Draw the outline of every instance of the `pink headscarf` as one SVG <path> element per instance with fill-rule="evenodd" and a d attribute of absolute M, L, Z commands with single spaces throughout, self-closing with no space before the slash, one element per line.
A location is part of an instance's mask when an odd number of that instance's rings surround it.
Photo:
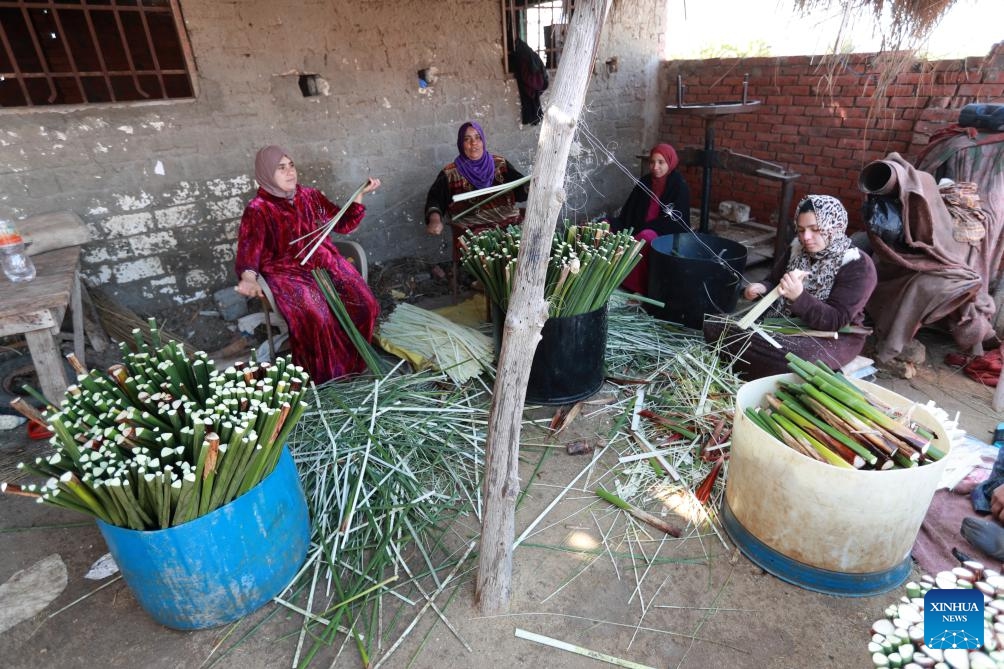
<path fill-rule="evenodd" d="M 289 157 L 289 152 L 282 147 L 275 145 L 269 145 L 259 150 L 256 155 L 255 162 L 255 178 L 262 189 L 274 196 L 288 199 L 292 199 L 295 195 L 295 190 L 289 191 L 281 189 L 274 179 L 274 173 L 283 157 Z"/>
<path fill-rule="evenodd" d="M 661 143 L 656 145 L 651 149 L 650 154 L 659 154 L 664 158 L 668 165 L 668 173 L 673 171 L 679 165 L 679 158 L 674 148 L 670 145 L 666 143 Z"/>
<path fill-rule="evenodd" d="M 661 143 L 654 146 L 650 152 L 650 156 L 657 154 L 663 157 L 669 167 L 664 177 L 658 178 L 653 175 L 651 190 L 657 198 L 661 199 L 664 191 L 669 174 L 679 165 L 679 159 L 675 149 L 670 145 L 665 143 Z M 650 222 L 656 220 L 659 216 L 661 212 L 661 202 L 654 198 L 650 200 L 648 209 L 646 215 L 646 222 Z"/>

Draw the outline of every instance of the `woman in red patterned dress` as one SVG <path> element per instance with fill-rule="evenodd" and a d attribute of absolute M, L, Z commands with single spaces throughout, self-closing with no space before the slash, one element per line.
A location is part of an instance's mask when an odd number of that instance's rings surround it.
<path fill-rule="evenodd" d="M 340 209 L 317 190 L 297 184 L 296 166 L 285 149 L 272 145 L 259 150 L 255 162 L 255 176 L 259 189 L 244 211 L 239 230 L 235 266 L 239 278 L 238 293 L 250 297 L 262 296 L 256 280 L 259 274 L 267 281 L 278 309 L 288 324 L 293 361 L 307 369 L 316 384 L 362 371 L 365 364 L 338 322 L 311 275 L 311 269 L 322 268 L 327 270 L 354 324 L 367 340 L 371 339 L 379 311 L 377 300 L 355 267 L 341 256 L 329 238 L 324 241 L 305 264 L 295 255 L 311 241 L 291 242 L 327 223 Z M 379 188 L 379 179 L 370 178 L 362 192 L 349 206 L 335 228 L 336 233 L 347 234 L 359 227 L 365 213 L 362 196 Z"/>

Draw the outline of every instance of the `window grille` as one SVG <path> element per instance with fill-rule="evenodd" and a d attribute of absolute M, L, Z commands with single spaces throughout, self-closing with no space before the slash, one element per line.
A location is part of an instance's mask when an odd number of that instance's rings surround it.
<path fill-rule="evenodd" d="M 502 0 L 504 20 L 503 24 L 504 38 L 503 43 L 507 63 L 517 38 L 521 39 L 537 52 L 548 69 L 556 69 L 563 48 L 571 16 L 574 10 L 574 0 Z"/>
<path fill-rule="evenodd" d="M 0 0 L 0 107 L 18 107 L 154 100 L 193 97 L 192 62 L 177 0 Z"/>

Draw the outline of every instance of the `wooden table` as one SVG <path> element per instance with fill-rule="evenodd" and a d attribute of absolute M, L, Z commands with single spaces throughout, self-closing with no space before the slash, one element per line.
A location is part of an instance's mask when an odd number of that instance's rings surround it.
<path fill-rule="evenodd" d="M 80 253 L 80 246 L 73 246 L 32 256 L 38 274 L 32 282 L 13 284 L 0 274 L 0 336 L 23 334 L 26 339 L 42 392 L 49 401 L 58 406 L 68 388 L 58 338 L 66 308 L 70 307 L 73 315 L 74 347 L 77 358 L 84 364 L 83 324 L 79 278 L 78 274 Z"/>

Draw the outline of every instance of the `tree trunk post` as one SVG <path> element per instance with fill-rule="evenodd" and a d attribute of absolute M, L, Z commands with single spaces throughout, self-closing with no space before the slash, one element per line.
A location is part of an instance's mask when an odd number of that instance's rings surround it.
<path fill-rule="evenodd" d="M 564 182 L 568 156 L 588 86 L 601 31 L 612 0 L 580 0 L 576 5 L 560 63 L 555 78 L 553 93 L 544 116 L 537 147 L 513 290 L 506 317 L 487 434 L 482 529 L 476 595 L 482 614 L 490 614 L 508 610 L 511 593 L 514 532 L 515 502 L 519 491 L 518 456 L 522 416 L 532 360 L 549 309 L 543 295 L 546 269 L 557 219 L 565 199 Z"/>

